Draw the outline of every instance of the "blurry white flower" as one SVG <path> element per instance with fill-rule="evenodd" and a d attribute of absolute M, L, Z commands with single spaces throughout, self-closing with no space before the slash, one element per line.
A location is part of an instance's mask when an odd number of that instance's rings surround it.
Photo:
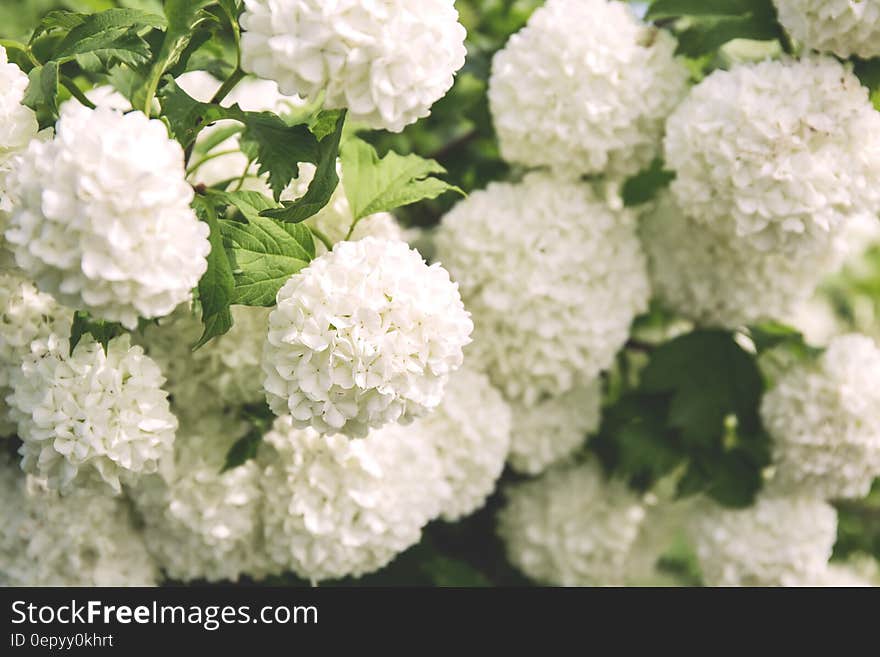
<path fill-rule="evenodd" d="M 322 98 L 325 108 L 348 108 L 351 118 L 372 128 L 399 132 L 407 125 L 429 115 L 431 106 L 451 89 L 454 74 L 464 65 L 466 31 L 459 23 L 453 0 L 341 0 L 328 3 L 324 0 L 246 0 L 242 18 L 242 66 L 246 71 L 277 82 L 283 93 L 299 95 L 312 101 Z"/>
<path fill-rule="evenodd" d="M 689 526 L 705 584 L 711 586 L 793 586 L 824 571 L 837 535 L 837 514 L 833 508 L 822 501 L 810 498 L 760 496 L 752 507 L 744 509 L 728 509 L 707 501 L 694 516 Z"/>
<path fill-rule="evenodd" d="M 544 397 L 561 395 L 579 385 L 590 385 L 602 369 L 608 368 L 627 339 L 634 316 L 647 309 L 649 290 L 645 259 L 636 232 L 636 217 L 627 210 L 614 209 L 596 197 L 588 186 L 538 173 L 528 175 L 520 184 L 492 183 L 486 190 L 474 192 L 446 215 L 434 238 L 437 260 L 447 267 L 458 285 L 476 326 L 474 342 L 467 355 L 471 363 L 484 370 L 508 398 L 532 405 Z"/>
<path fill-rule="evenodd" d="M 11 158 L 26 148 L 31 139 L 37 134 L 38 126 L 35 112 L 22 104 L 29 81 L 28 77 L 17 65 L 8 62 L 6 50 L 0 45 L 0 249 L 3 243 L 2 233 L 6 224 L 6 213 L 11 210 L 11 202 L 6 193 L 6 175 L 12 167 Z"/>
<path fill-rule="evenodd" d="M 134 476 L 155 472 L 160 459 L 172 449 L 177 420 L 169 411 L 167 395 L 161 388 L 164 382 L 158 366 L 137 347 L 131 347 L 128 335 L 110 340 L 107 352 L 89 336 L 85 336 L 70 355 L 68 340 L 52 334 L 44 343 L 44 350 L 33 348 L 12 380 L 13 392 L 7 399 L 21 439 L 22 469 L 47 478 L 47 487 L 66 493 L 83 482 L 103 480 L 114 492 L 120 492 L 120 477 L 127 481 Z"/>
<path fill-rule="evenodd" d="M 158 572 L 145 548 L 140 534 L 136 531 L 124 500 L 109 497 L 91 488 L 79 488 L 66 497 L 48 489 L 41 479 L 23 474 L 11 461 L 0 464 L 0 495 L 4 503 L 0 506 L 0 586 L 153 586 L 157 584 Z"/>
<path fill-rule="evenodd" d="M 880 56 L 880 0 L 773 0 L 778 12 L 780 23 L 792 37 L 809 49 L 833 53 L 842 58 L 848 58 L 853 55 L 866 59 Z"/>
<path fill-rule="evenodd" d="M 277 415 L 291 414 L 296 427 L 312 426 L 320 432 L 364 436 L 369 428 L 416 417 L 439 405 L 448 376 L 462 365 L 462 349 L 469 341 L 473 325 L 447 272 L 438 265 L 427 266 L 419 254 L 404 243 L 370 237 L 356 242 L 342 242 L 289 279 L 277 296 L 278 304 L 270 315 L 268 336 L 263 353 L 264 384 L 270 406 Z"/>
<path fill-rule="evenodd" d="M 505 48 L 494 57 L 489 85 L 490 106 L 504 159 L 529 166 L 549 166 L 568 174 L 610 172 L 616 175 L 635 173 L 650 163 L 658 153 L 664 122 L 686 92 L 688 74 L 684 65 L 673 57 L 676 44 L 669 32 L 640 23 L 625 3 L 602 0 L 548 0 L 544 6 L 536 10 L 524 29 L 511 37 Z"/>
<path fill-rule="evenodd" d="M 194 192 L 184 179 L 182 148 L 168 137 L 165 125 L 138 112 L 124 114 L 105 107 L 92 111 L 72 100 L 63 104 L 55 138 L 48 142 L 33 140 L 7 179 L 11 196 L 17 200 L 5 234 L 18 264 L 39 287 L 72 308 L 87 309 L 98 318 L 121 322 L 128 328 L 136 327 L 139 316 L 150 318 L 166 315 L 187 299 L 207 267 L 206 257 L 210 250 L 207 224 L 198 221 L 190 205 Z"/>
<path fill-rule="evenodd" d="M 779 378 L 773 388 L 765 394 L 761 408 L 762 420 L 773 438 L 775 473 L 770 485 L 776 490 L 793 491 L 826 499 L 862 497 L 867 494 L 874 479 L 880 475 L 880 350 L 870 338 L 854 334 L 834 338 L 827 349 L 817 361 L 798 364 Z"/>
<path fill-rule="evenodd" d="M 815 247 L 821 250 L 834 235 L 841 233 L 847 220 L 862 215 L 875 215 L 880 209 L 880 114 L 873 107 L 864 88 L 851 70 L 834 59 L 817 57 L 800 60 L 767 61 L 751 65 L 739 65 L 728 71 L 717 70 L 696 86 L 668 120 L 665 147 L 665 162 L 678 173 L 670 188 L 684 213 L 724 236 L 734 232 L 762 250 L 793 251 L 800 257 Z"/>
<path fill-rule="evenodd" d="M 398 554 L 420 540 L 422 527 L 438 513 L 440 504 L 446 496 L 440 465 L 432 443 L 407 434 L 409 427 L 393 424 L 375 430 L 364 439 L 350 439 L 342 435 L 323 436 L 311 429 L 296 429 L 288 416 L 276 420 L 273 430 L 265 436 L 260 458 L 264 466 L 261 482 L 265 496 L 263 512 L 266 550 L 275 564 L 313 582 L 350 576 L 357 577 L 384 567 Z"/>

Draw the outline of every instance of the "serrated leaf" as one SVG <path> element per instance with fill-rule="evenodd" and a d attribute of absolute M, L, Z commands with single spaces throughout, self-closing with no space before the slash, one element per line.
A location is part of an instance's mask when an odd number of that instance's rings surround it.
<path fill-rule="evenodd" d="M 170 130 L 175 139 L 185 148 L 194 143 L 200 131 L 209 124 L 220 120 L 229 119 L 245 123 L 245 114 L 236 104 L 228 109 L 215 104 L 201 102 L 194 99 L 181 89 L 169 75 L 159 95 L 163 115 L 168 121 Z"/>
<path fill-rule="evenodd" d="M 339 179 L 337 171 L 337 161 L 339 153 L 339 146 L 345 122 L 345 112 L 321 112 L 335 118 L 334 130 L 323 137 L 319 143 L 319 154 L 317 166 L 313 177 L 305 194 L 300 198 L 291 203 L 285 203 L 285 208 L 266 210 L 261 214 L 281 221 L 295 223 L 301 222 L 316 214 L 329 203 L 339 183 Z"/>
<path fill-rule="evenodd" d="M 663 161 L 659 158 L 654 160 L 649 168 L 626 181 L 622 190 L 622 196 L 624 203 L 627 207 L 633 207 L 651 201 L 661 189 L 665 188 L 675 177 L 675 173 L 665 169 Z"/>
<path fill-rule="evenodd" d="M 262 434 L 258 431 L 251 431 L 232 445 L 227 454 L 221 473 L 231 470 L 242 465 L 256 457 L 262 440 Z"/>
<path fill-rule="evenodd" d="M 294 178 L 299 176 L 299 163 L 306 162 L 317 164 L 320 158 L 320 149 L 318 141 L 305 124 L 289 126 L 277 115 L 267 112 L 256 113 L 248 112 L 245 119 L 245 129 L 241 137 L 241 149 L 256 159 L 259 164 L 258 175 L 268 174 L 269 184 L 276 200 L 280 199 L 281 194 Z"/>
<path fill-rule="evenodd" d="M 464 195 L 461 189 L 435 177 L 434 174 L 445 174 L 447 170 L 435 161 L 422 158 L 416 155 L 402 156 L 391 151 L 381 160 L 373 146 L 360 139 L 354 138 L 344 143 L 341 149 L 341 158 L 345 190 L 355 221 L 369 215 L 402 207 L 422 200 L 433 199 L 448 191 L 454 191 Z"/>
<path fill-rule="evenodd" d="M 198 285 L 199 296 L 202 312 L 202 320 L 205 328 L 201 337 L 194 347 L 196 349 L 204 345 L 212 339 L 229 331 L 234 323 L 230 310 L 235 284 L 232 268 L 226 252 L 220 225 L 213 205 L 203 197 L 196 197 L 195 202 L 199 218 L 208 224 L 210 231 L 209 239 L 211 247 L 207 260 L 208 266 Z"/>
<path fill-rule="evenodd" d="M 74 315 L 70 331 L 69 352 L 72 355 L 76 347 L 85 335 L 91 335 L 102 347 L 106 353 L 110 340 L 127 332 L 121 324 L 92 318 L 86 311 L 76 311 Z"/>
<path fill-rule="evenodd" d="M 235 285 L 233 303 L 242 305 L 267 307 L 274 305 L 277 293 L 289 277 L 308 265 L 315 255 L 315 247 L 310 231 L 301 224 L 282 223 L 259 215 L 258 210 L 242 199 L 235 204 L 247 219 L 247 223 L 228 220 L 220 221 L 226 247 L 232 262 Z"/>

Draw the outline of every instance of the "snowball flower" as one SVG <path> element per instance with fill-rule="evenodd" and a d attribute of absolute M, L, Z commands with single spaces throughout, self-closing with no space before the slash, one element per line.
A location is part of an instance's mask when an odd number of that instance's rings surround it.
<path fill-rule="evenodd" d="M 262 363 L 268 402 L 277 415 L 291 414 L 295 427 L 311 426 L 323 433 L 340 432 L 363 437 L 369 428 L 420 416 L 440 403 L 448 376 L 462 365 L 463 353 L 473 327 L 459 295 L 458 288 L 439 265 L 426 266 L 420 255 L 402 242 L 369 237 L 356 242 L 342 242 L 289 279 L 277 295 L 277 307 L 271 312 Z"/>
<path fill-rule="evenodd" d="M 288 416 L 276 420 L 272 431 L 265 436 L 260 459 L 264 466 L 261 482 L 265 496 L 263 516 L 266 548 L 268 555 L 280 569 L 289 570 L 313 582 L 350 576 L 357 577 L 384 567 L 398 554 L 420 540 L 422 527 L 438 513 L 440 503 L 447 495 L 433 444 L 406 434 L 408 427 L 392 424 L 372 432 L 365 439 L 350 439 L 342 435 L 323 436 L 311 429 L 296 429 Z"/>
<path fill-rule="evenodd" d="M 798 497 L 776 497 L 760 496 L 752 507 L 741 509 L 727 509 L 716 504 L 707 502 L 693 518 L 689 528 L 705 583 L 710 586 L 790 586 L 824 571 L 837 535 L 837 514 L 833 508 L 820 500 Z"/>
<path fill-rule="evenodd" d="M 836 337 L 817 361 L 798 364 L 782 375 L 762 401 L 761 413 L 765 425 L 773 438 L 776 472 L 771 485 L 781 490 L 795 490 L 827 499 L 865 497 L 874 479 L 880 475 L 880 350 L 871 338 L 854 334 Z"/>
<path fill-rule="evenodd" d="M 818 51 L 833 53 L 842 58 L 848 58 L 853 55 L 868 59 L 880 56 L 880 0 L 773 0 L 778 12 L 780 22 L 788 33 L 807 48 Z"/>
<path fill-rule="evenodd" d="M 824 277 L 840 267 L 846 254 L 844 236 L 831 236 L 808 257 L 794 257 L 788 253 L 758 250 L 747 238 L 737 236 L 731 228 L 725 234 L 685 215 L 667 192 L 644 212 L 641 224 L 642 241 L 648 256 L 650 275 L 655 297 L 669 309 L 700 324 L 732 328 L 765 320 L 785 320 L 795 316 L 798 310 L 812 295 Z"/>
<path fill-rule="evenodd" d="M 350 117 L 372 128 L 399 132 L 407 125 L 429 115 L 431 106 L 451 88 L 455 74 L 465 63 L 465 30 L 459 22 L 453 0 L 370 0 L 342 0 L 328 3 L 324 0 L 246 0 L 242 17 L 242 66 L 246 71 L 277 82 L 282 92 L 316 101 L 322 98 L 325 108 L 348 108 Z"/>
<path fill-rule="evenodd" d="M 33 140 L 8 177 L 9 193 L 17 200 L 5 235 L 20 267 L 44 290 L 72 308 L 86 309 L 99 318 L 122 323 L 134 329 L 140 316 L 151 318 L 167 315 L 180 303 L 187 300 L 206 268 L 209 248 L 207 223 L 199 222 L 190 206 L 194 192 L 184 179 L 182 147 L 168 137 L 165 125 L 138 112 L 123 114 L 106 106 L 91 110 L 72 100 L 63 105 L 55 139 L 48 141 Z"/>
<path fill-rule="evenodd" d="M 531 406 L 518 401 L 511 404 L 513 412 L 513 430 L 508 461 L 513 469 L 520 473 L 533 475 L 541 473 L 551 465 L 569 456 L 585 443 L 588 434 L 598 429 L 600 421 L 601 390 L 599 380 L 595 379 L 590 384 L 580 385 L 557 397 L 548 397 Z"/>
<path fill-rule="evenodd" d="M 511 412 L 500 393 L 493 387 L 485 375 L 463 368 L 451 376 L 442 402 L 437 409 L 407 428 L 413 438 L 405 437 L 401 439 L 409 440 L 424 436 L 435 448 L 445 482 L 448 487 L 448 495 L 442 504 L 441 515 L 445 520 L 453 522 L 481 508 L 494 489 L 496 482 L 502 473 L 510 444 L 511 426 Z"/>
<path fill-rule="evenodd" d="M 6 50 L 0 45 L 0 231 L 3 227 L 3 213 L 10 210 L 9 202 L 4 191 L 6 174 L 11 168 L 10 159 L 17 153 L 23 150 L 37 133 L 38 125 L 35 112 L 22 104 L 29 81 L 28 77 L 17 65 L 8 62 Z"/>
<path fill-rule="evenodd" d="M 202 579 L 210 581 L 237 580 L 240 575 L 260 576 L 265 574 L 261 546 L 262 528 L 261 519 L 262 493 L 259 485 L 260 469 L 253 459 L 223 472 L 227 454 L 234 443 L 246 433 L 248 426 L 217 414 L 205 415 L 192 425 L 183 425 L 178 432 L 172 460 L 162 464 L 161 473 L 141 478 L 130 492 L 136 507 L 143 520 L 146 545 L 164 572 L 173 579 L 184 581 Z"/>
<path fill-rule="evenodd" d="M 609 367 L 628 336 L 634 316 L 647 309 L 649 290 L 645 259 L 636 232 L 636 217 L 627 210 L 612 208 L 593 193 L 589 186 L 538 173 L 527 176 L 520 184 L 493 183 L 485 190 L 475 192 L 447 213 L 435 237 L 436 259 L 448 268 L 458 285 L 476 326 L 474 343 L 468 355 L 510 399 L 533 405 L 544 397 L 561 395 L 580 385 L 590 385 L 600 371 Z"/>
<path fill-rule="evenodd" d="M 512 486 L 507 492 L 507 503 L 498 517 L 498 532 L 504 543 L 509 560 L 526 575 L 540 583 L 568 586 L 622 585 L 625 581 L 629 551 L 637 540 L 646 512 L 639 498 L 620 481 L 607 480 L 593 461 L 578 465 L 566 465 L 549 470 L 538 479 Z"/>
<path fill-rule="evenodd" d="M 47 478 L 47 487 L 66 493 L 76 484 L 89 480 L 102 480 L 115 492 L 120 492 L 120 477 L 128 480 L 137 475 L 155 472 L 160 459 L 171 450 L 178 420 L 170 413 L 166 394 L 161 388 L 164 381 L 157 365 L 138 347 L 131 347 L 128 335 L 110 340 L 107 352 L 89 336 L 85 336 L 69 355 L 69 341 L 53 335 L 45 342 L 46 348 L 28 356 L 13 380 L 13 392 L 7 399 L 21 439 L 22 469 Z"/>
<path fill-rule="evenodd" d="M 0 464 L 0 495 L 4 501 L 0 508 L 0 586 L 85 586 L 96 587 L 119 586 L 155 586 L 158 580 L 158 573 L 133 523 L 126 503 L 120 498 L 110 498 L 91 488 L 81 488 L 64 497 L 48 489 L 41 479 L 24 475 L 11 461 Z"/>
<path fill-rule="evenodd" d="M 858 215 L 876 215 L 880 208 L 880 114 L 873 107 L 864 88 L 850 69 L 834 59 L 817 57 L 800 60 L 766 61 L 714 72 L 694 88 L 668 120 L 665 144 L 665 162 L 678 173 L 670 188 L 684 213 L 725 235 L 732 231 L 762 250 L 791 251 L 802 256 L 839 233 L 847 220 Z"/>
<path fill-rule="evenodd" d="M 493 59 L 489 88 L 490 107 L 504 159 L 529 166 L 548 166 L 573 175 L 606 172 L 618 175 L 633 174 L 652 162 L 658 152 L 665 120 L 686 93 L 688 74 L 683 64 L 674 58 L 676 40 L 666 31 L 642 24 L 625 3 L 602 0 L 550 0 L 534 12 L 525 28 L 511 37 L 506 46 Z"/>

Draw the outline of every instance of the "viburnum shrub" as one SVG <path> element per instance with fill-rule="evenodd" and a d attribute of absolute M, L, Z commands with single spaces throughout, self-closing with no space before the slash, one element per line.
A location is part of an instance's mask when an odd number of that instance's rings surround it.
<path fill-rule="evenodd" d="M 880 164 L 880 0 L 333 0 L 30 0 L 0 5 L 0 551 L 0 585 L 147 585 L 206 582 L 489 585 L 871 586 L 880 579 Z"/>

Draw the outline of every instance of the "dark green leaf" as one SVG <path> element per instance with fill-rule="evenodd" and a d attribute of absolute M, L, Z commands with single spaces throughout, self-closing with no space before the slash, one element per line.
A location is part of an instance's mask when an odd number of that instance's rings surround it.
<path fill-rule="evenodd" d="M 242 465 L 256 457 L 262 440 L 262 433 L 258 431 L 252 431 L 234 443 L 228 452 L 221 473 L 233 469 Z"/>
<path fill-rule="evenodd" d="M 235 284 L 232 267 L 226 253 L 219 221 L 214 206 L 203 197 L 198 196 L 195 201 L 199 218 L 207 223 L 210 229 L 210 237 L 211 251 L 207 259 L 208 267 L 198 286 L 204 331 L 194 348 L 199 348 L 215 337 L 222 335 L 229 331 L 233 324 L 230 308 L 232 301 Z"/>
<path fill-rule="evenodd" d="M 106 353 L 109 341 L 118 336 L 122 335 L 126 332 L 122 325 L 118 323 L 94 319 L 87 312 L 81 311 L 76 311 L 73 320 L 71 327 L 70 348 L 70 355 L 74 350 L 81 340 L 84 335 L 91 335 L 102 347 Z"/>
<path fill-rule="evenodd" d="M 267 112 L 258 113 L 248 112 L 245 119 L 245 129 L 241 137 L 241 147 L 245 153 L 255 158 L 259 165 L 258 175 L 268 174 L 270 186 L 277 201 L 280 197 L 282 192 L 299 173 L 299 162 L 319 163 L 320 147 L 318 141 L 305 124 L 289 126 L 277 115 Z"/>
<path fill-rule="evenodd" d="M 751 13 L 762 8 L 763 0 L 655 0 L 648 9 L 646 16 L 650 20 L 684 16 L 734 16 Z"/>
<path fill-rule="evenodd" d="M 663 161 L 658 158 L 654 160 L 650 167 L 626 181 L 621 192 L 626 207 L 632 207 L 645 203 L 653 199 L 660 190 L 668 185 L 675 177 L 674 172 L 665 169 Z"/>

